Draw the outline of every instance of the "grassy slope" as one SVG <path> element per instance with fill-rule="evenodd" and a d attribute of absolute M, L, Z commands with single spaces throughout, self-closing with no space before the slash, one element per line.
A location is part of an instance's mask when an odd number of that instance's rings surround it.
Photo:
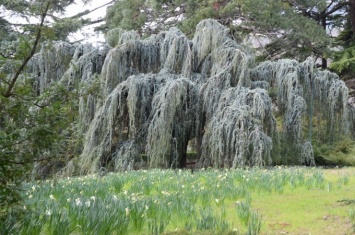
<path fill-rule="evenodd" d="M 332 170 L 334 169 L 323 170 L 326 180 L 332 182 L 332 187 L 328 193 L 328 187 L 323 190 L 318 189 L 312 190 L 313 189 L 298 188 L 294 190 L 286 189 L 283 194 L 268 193 L 258 194 L 253 194 L 253 198 L 252 207 L 259 210 L 263 216 L 263 221 L 262 234 L 351 234 L 351 224 L 348 218 L 347 211 L 352 205 L 347 205 L 341 200 L 355 200 L 355 169 L 352 168 Z M 344 174 L 348 174 L 350 179 L 348 184 L 338 187 L 337 182 Z"/>
<path fill-rule="evenodd" d="M 342 200 L 355 202 L 355 168 L 330 169 L 321 171 L 309 168 L 276 168 L 271 171 L 260 169 L 221 171 L 214 170 L 198 171 L 193 174 L 188 171 L 136 171 L 124 173 L 112 174 L 102 177 L 92 176 L 60 180 L 56 182 L 42 182 L 38 185 L 26 185 L 27 191 L 24 197 L 27 208 L 40 212 L 38 219 L 53 218 L 55 230 L 65 228 L 57 223 L 62 222 L 67 226 L 71 226 L 75 234 L 83 234 L 80 228 L 85 226 L 89 232 L 99 223 L 101 228 L 107 226 L 109 229 L 118 218 L 131 220 L 128 229 L 128 234 L 148 234 L 147 219 L 142 231 L 135 231 L 132 226 L 134 208 L 144 211 L 145 216 L 138 214 L 137 222 L 153 213 L 159 216 L 159 220 L 164 219 L 168 213 L 161 210 L 172 210 L 171 218 L 165 230 L 165 234 L 195 234 L 199 235 L 222 234 L 244 234 L 247 230 L 237 213 L 236 206 L 237 201 L 245 202 L 251 198 L 251 210 L 262 215 L 262 225 L 261 234 L 352 234 L 355 220 L 351 223 L 346 212 L 355 207 L 354 203 L 346 205 Z M 196 219 L 200 219 L 200 210 L 211 207 L 214 211 L 215 218 L 228 221 L 229 227 L 225 233 L 202 230 L 196 232 Z M 49 225 L 50 221 L 45 220 L 41 235 L 51 234 Z M 191 232 L 184 231 L 186 223 L 191 221 L 193 226 Z M 68 215 L 68 221 L 63 221 L 58 215 L 61 210 L 63 216 Z M 51 218 L 46 215 L 48 210 L 52 212 Z M 30 221 L 35 221 L 33 215 L 29 214 Z M 122 227 L 119 222 L 115 231 Z M 77 200 L 81 201 L 81 206 L 76 205 Z M 145 205 L 149 205 L 149 210 L 145 211 Z M 221 217 L 223 209 L 226 217 Z M 192 215 L 188 216 L 191 208 Z M 209 227 L 208 220 L 205 225 Z M 319 178 L 321 183 L 316 183 Z M 88 201 L 92 202 L 87 206 Z M 239 231 L 234 232 L 234 228 Z"/>
<path fill-rule="evenodd" d="M 294 189 L 286 188 L 283 193 L 270 193 L 262 191 L 261 193 L 254 192 L 252 195 L 251 207 L 262 214 L 262 225 L 261 234 L 270 235 L 276 234 L 313 235 L 326 235 L 355 234 L 348 216 L 348 211 L 355 206 L 354 204 L 347 204 L 351 200 L 355 200 L 355 168 L 343 168 L 341 169 L 325 169 L 323 172 L 326 180 L 331 183 L 323 189 L 308 189 L 303 187 Z M 234 229 L 243 227 L 235 213 L 235 201 L 226 202 L 227 208 L 228 220 Z M 165 232 L 170 235 L 195 234 L 203 235 L 220 234 L 207 231 L 203 232 L 191 232 L 182 231 L 178 232 Z M 345 184 L 341 180 L 344 176 L 348 176 L 349 182 Z M 235 234 L 244 234 L 246 230 L 238 229 Z M 234 234 L 230 231 L 225 234 Z"/>

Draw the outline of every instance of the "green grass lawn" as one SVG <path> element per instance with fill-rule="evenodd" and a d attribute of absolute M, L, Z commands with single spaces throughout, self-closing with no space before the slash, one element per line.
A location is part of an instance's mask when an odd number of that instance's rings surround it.
<path fill-rule="evenodd" d="M 349 169 L 329 170 L 322 170 L 327 181 L 324 188 L 316 189 L 309 189 L 302 187 L 293 190 L 288 188 L 281 194 L 253 194 L 253 208 L 258 209 L 263 216 L 263 223 L 262 234 L 341 234 L 353 234 L 352 225 L 347 212 L 351 209 L 354 208 L 355 204 L 351 203 L 355 198 L 355 193 L 354 168 Z M 349 176 L 349 182 L 343 183 L 344 174 Z"/>
<path fill-rule="evenodd" d="M 9 217 L 8 221 L 0 228 L 3 234 L 56 234 L 60 235 L 71 234 L 203 234 L 354 234 L 355 216 L 355 168 L 330 169 L 326 170 L 311 168 L 289 168 L 277 167 L 269 170 L 256 168 L 229 170 L 215 170 L 211 169 L 197 171 L 193 174 L 187 170 L 162 170 L 136 171 L 111 174 L 101 177 L 96 175 L 81 177 L 28 183 L 24 185 L 24 197 L 23 213 L 21 217 Z"/>

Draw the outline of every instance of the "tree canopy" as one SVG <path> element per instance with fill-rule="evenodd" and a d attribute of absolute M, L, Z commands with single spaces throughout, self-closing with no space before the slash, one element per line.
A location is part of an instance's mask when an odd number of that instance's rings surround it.
<path fill-rule="evenodd" d="M 261 58 L 267 59 L 290 58 L 304 60 L 309 56 L 323 59 L 321 64 L 323 68 L 327 68 L 327 61 L 331 39 L 337 30 L 344 30 L 343 25 L 345 21 L 352 25 L 354 20 L 353 0 L 320 0 L 309 1 L 297 0 L 270 1 L 260 0 L 254 0 L 242 1 L 238 0 L 228 1 L 221 0 L 215 1 L 200 0 L 196 1 L 145 1 L 141 0 L 129 1 L 124 0 L 115 3 L 107 12 L 105 29 L 122 28 L 126 30 L 136 30 L 142 35 L 148 35 L 176 26 L 189 37 L 191 37 L 198 22 L 204 19 L 212 18 L 231 29 L 234 37 L 239 42 L 248 36 L 260 46 Z"/>

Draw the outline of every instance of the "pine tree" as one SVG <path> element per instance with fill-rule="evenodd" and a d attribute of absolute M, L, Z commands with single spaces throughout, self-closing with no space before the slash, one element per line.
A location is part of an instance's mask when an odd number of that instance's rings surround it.
<path fill-rule="evenodd" d="M 329 51 L 331 40 L 329 33 L 336 29 L 341 30 L 341 22 L 352 15 L 350 10 L 353 1 L 334 0 L 336 1 L 318 0 L 307 1 L 301 0 L 290 0 L 276 1 L 254 0 L 242 1 L 238 0 L 228 1 L 221 0 L 209 1 L 205 0 L 191 1 L 147 1 L 137 0 L 133 1 L 123 0 L 116 3 L 108 9 L 106 25 L 100 29 L 107 30 L 118 27 L 127 30 L 135 30 L 142 36 L 148 36 L 171 27 L 176 26 L 189 37 L 193 36 L 195 27 L 201 20 L 211 18 L 228 27 L 237 41 L 241 42 L 248 36 L 259 46 L 260 60 L 284 58 L 303 60 L 310 56 L 321 58 L 323 68 L 327 67 L 326 55 Z"/>

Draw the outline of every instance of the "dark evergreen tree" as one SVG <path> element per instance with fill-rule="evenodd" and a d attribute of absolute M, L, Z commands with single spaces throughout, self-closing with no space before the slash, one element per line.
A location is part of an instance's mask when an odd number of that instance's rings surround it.
<path fill-rule="evenodd" d="M 106 30 L 118 27 L 127 30 L 135 30 L 142 35 L 148 35 L 167 29 L 172 26 L 178 26 L 189 38 L 193 34 L 195 26 L 203 19 L 212 18 L 231 29 L 234 38 L 240 42 L 249 35 L 255 41 L 261 41 L 261 59 L 293 58 L 303 60 L 310 56 L 321 58 L 323 68 L 327 67 L 326 57 L 331 41 L 330 31 L 336 28 L 341 30 L 341 22 L 349 16 L 351 19 L 351 11 L 352 1 L 336 0 L 329 1 L 325 0 L 318 1 L 289 0 L 277 1 L 253 0 L 243 1 L 237 0 L 229 1 L 219 0 L 209 1 L 205 0 L 191 1 L 145 1 L 141 0 L 129 1 L 124 0 L 115 3 L 107 12 Z"/>
<path fill-rule="evenodd" d="M 30 1 L 20 0 L 10 1 L 6 0 L 1 2 L 0 7 L 15 17 L 20 17 L 24 19 L 30 18 L 34 23 L 13 24 L 4 15 L 0 15 L 0 193 L 0 217 L 7 211 L 8 207 L 19 201 L 19 186 L 23 180 L 27 178 L 33 167 L 39 164 L 46 165 L 51 161 L 53 165 L 61 163 L 61 158 L 64 154 L 64 149 L 70 146 L 70 135 L 73 130 L 72 122 L 77 113 L 76 105 L 72 99 L 76 94 L 60 84 L 56 84 L 56 78 L 60 78 L 67 69 L 75 51 L 73 46 L 61 46 L 55 47 L 51 46 L 50 39 L 65 39 L 69 32 L 74 31 L 83 24 L 71 27 L 72 23 L 63 26 L 62 22 L 70 19 L 60 19 L 53 15 L 64 12 L 67 6 L 75 2 L 71 0 L 48 0 Z M 38 57 L 49 62 L 47 65 L 34 63 Z M 31 74 L 34 66 L 39 66 L 38 74 Z M 45 80 L 37 79 L 37 75 L 43 78 L 50 75 L 52 80 Z M 61 58 L 59 64 L 53 64 L 53 57 Z M 70 22 L 76 22 L 78 17 L 72 17 Z M 54 23 L 49 21 L 48 17 L 54 19 Z M 47 51 L 40 56 L 40 50 Z"/>

